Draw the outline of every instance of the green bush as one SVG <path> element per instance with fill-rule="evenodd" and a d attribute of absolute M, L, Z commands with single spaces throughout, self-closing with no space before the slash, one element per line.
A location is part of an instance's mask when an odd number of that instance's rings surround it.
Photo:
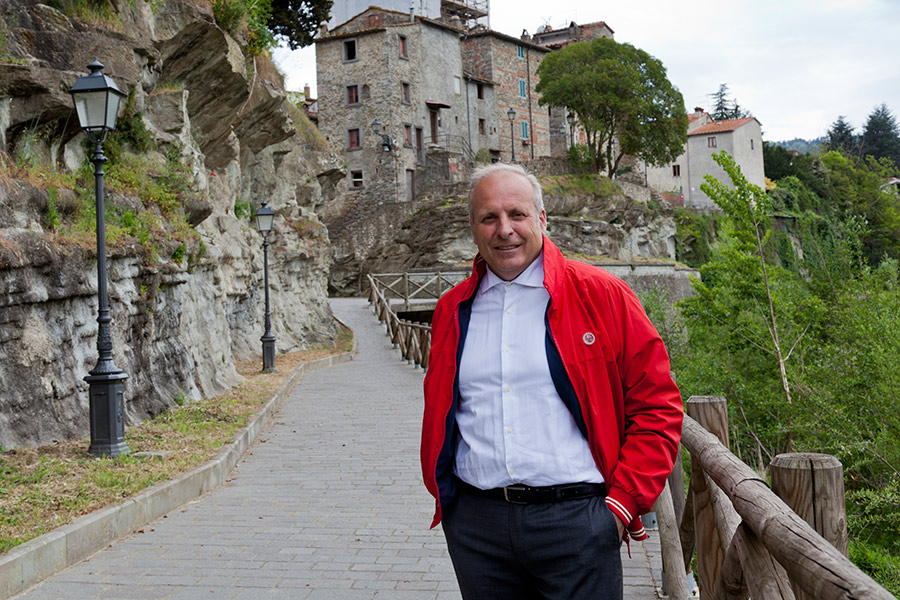
<path fill-rule="evenodd" d="M 900 597 L 900 557 L 888 553 L 875 546 L 869 544 L 864 541 L 851 540 L 849 546 L 849 556 L 850 560 L 868 574 L 893 595 Z"/>
<path fill-rule="evenodd" d="M 570 163 L 577 171 L 586 172 L 594 172 L 594 151 L 592 147 L 585 145 L 573 145 L 568 148 L 567 155 Z"/>
<path fill-rule="evenodd" d="M 490 163 L 492 159 L 490 152 L 487 148 L 480 148 L 474 157 L 476 162 L 483 163 Z"/>

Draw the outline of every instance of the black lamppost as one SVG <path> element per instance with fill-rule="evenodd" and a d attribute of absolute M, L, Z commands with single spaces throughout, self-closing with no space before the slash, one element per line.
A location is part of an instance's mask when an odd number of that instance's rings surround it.
<path fill-rule="evenodd" d="M 97 345 L 99 356 L 97 364 L 85 379 L 89 384 L 91 444 L 88 451 L 95 456 L 118 456 L 130 452 L 124 438 L 124 381 L 129 376 L 114 364 L 112 354 L 112 342 L 108 301 L 105 237 L 103 166 L 107 159 L 103 153 L 102 144 L 108 132 L 114 130 L 120 101 L 124 95 L 112 79 L 102 73 L 103 65 L 95 60 L 89 65 L 90 75 L 80 77 L 69 91 L 73 99 L 81 128 L 86 132 L 94 146 L 94 153 L 90 159 L 95 168 L 96 229 L 98 283 L 98 334 Z"/>
<path fill-rule="evenodd" d="M 274 212 L 267 206 L 267 202 L 263 201 L 255 215 L 258 231 L 263 235 L 264 265 L 265 309 L 265 333 L 260 339 L 262 343 L 263 372 L 272 373 L 277 372 L 275 365 L 275 337 L 271 331 L 271 318 L 269 296 L 268 257 L 268 236 L 272 229 L 274 218 Z"/>
<path fill-rule="evenodd" d="M 569 112 L 567 115 L 566 119 L 569 125 L 570 137 L 570 147 L 574 147 L 574 127 L 575 117 L 573 113 Z"/>
<path fill-rule="evenodd" d="M 515 111 L 511 106 L 507 113 L 508 118 L 510 122 L 511 134 L 511 162 L 516 163 L 515 155 L 514 132 L 514 127 L 513 122 L 517 113 Z"/>

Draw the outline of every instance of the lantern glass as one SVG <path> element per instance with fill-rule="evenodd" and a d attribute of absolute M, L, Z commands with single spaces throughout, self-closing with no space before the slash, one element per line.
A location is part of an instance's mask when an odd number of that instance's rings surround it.
<path fill-rule="evenodd" d="M 507 111 L 508 119 L 511 121 L 515 120 L 516 112 L 514 109 L 510 108 L 508 112 Z"/>
<path fill-rule="evenodd" d="M 261 234 L 266 235 L 272 230 L 274 219 L 274 212 L 268 207 L 266 202 L 263 202 L 256 213 L 256 217 L 258 230 Z"/>
<path fill-rule="evenodd" d="M 114 130 L 115 128 L 120 101 L 120 96 L 107 90 L 75 93 L 73 96 L 81 128 L 89 131 L 104 130 L 102 129 Z"/>
<path fill-rule="evenodd" d="M 91 71 L 90 75 L 80 77 L 69 91 L 72 96 L 81 128 L 90 132 L 109 130 L 114 130 L 121 99 L 124 95 L 112 79 L 102 73 L 103 65 L 95 61 L 87 66 Z"/>

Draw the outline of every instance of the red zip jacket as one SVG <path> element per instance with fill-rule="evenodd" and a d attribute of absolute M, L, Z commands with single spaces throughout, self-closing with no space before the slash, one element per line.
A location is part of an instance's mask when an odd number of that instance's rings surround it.
<path fill-rule="evenodd" d="M 664 345 L 633 292 L 623 281 L 597 267 L 566 259 L 550 239 L 543 237 L 544 285 L 550 296 L 546 316 L 548 361 L 556 388 L 588 442 L 597 466 L 607 482 L 607 505 L 626 525 L 634 540 L 646 537 L 638 516 L 650 510 L 672 468 L 681 434 L 683 408 L 679 391 L 670 375 L 670 364 Z M 459 399 L 457 370 L 468 325 L 472 300 L 487 266 L 479 255 L 475 257 L 473 275 L 446 293 L 438 302 L 433 319 L 429 367 L 424 382 L 425 403 L 421 447 L 421 461 L 426 488 L 437 499 L 433 527 L 441 521 L 441 506 L 453 500 L 456 492 L 453 474 L 456 429 L 455 414 Z"/>

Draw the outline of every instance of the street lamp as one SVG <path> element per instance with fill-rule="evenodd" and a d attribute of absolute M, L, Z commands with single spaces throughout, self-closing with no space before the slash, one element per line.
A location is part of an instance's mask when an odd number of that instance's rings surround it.
<path fill-rule="evenodd" d="M 88 67 L 91 71 L 89 75 L 80 77 L 69 91 L 73 99 L 81 129 L 85 131 L 94 145 L 94 153 L 90 159 L 95 168 L 96 230 L 98 285 L 98 332 L 97 347 L 99 355 L 97 365 L 84 379 L 89 385 L 91 443 L 88 452 L 95 456 L 117 456 L 130 453 L 124 438 L 124 381 L 129 376 L 114 364 L 112 354 L 112 341 L 108 300 L 105 237 L 103 166 L 107 159 L 103 153 L 102 144 L 108 132 L 114 130 L 120 101 L 124 94 L 110 77 L 102 74 L 103 65 L 95 60 Z"/>
<path fill-rule="evenodd" d="M 376 118 L 370 125 L 372 129 L 375 134 L 381 136 L 381 144 L 383 152 L 391 152 L 393 145 L 393 141 L 388 133 L 387 135 L 381 131 L 381 125 L 380 121 Z"/>
<path fill-rule="evenodd" d="M 255 215 L 258 230 L 263 237 L 264 263 L 265 312 L 265 333 L 260 339 L 262 343 L 263 366 L 262 371 L 266 373 L 278 372 L 275 366 L 275 337 L 271 331 L 271 318 L 269 296 L 268 258 L 268 236 L 272 229 L 274 218 L 274 212 L 267 206 L 267 202 L 263 201 Z"/>
<path fill-rule="evenodd" d="M 575 117 L 573 113 L 569 112 L 567 115 L 566 119 L 569 125 L 570 137 L 570 147 L 574 147 L 574 127 Z"/>
<path fill-rule="evenodd" d="M 514 129 L 513 122 L 516 116 L 515 110 L 511 106 L 507 113 L 508 118 L 510 122 L 511 134 L 511 162 L 516 163 L 515 155 L 514 134 Z"/>

